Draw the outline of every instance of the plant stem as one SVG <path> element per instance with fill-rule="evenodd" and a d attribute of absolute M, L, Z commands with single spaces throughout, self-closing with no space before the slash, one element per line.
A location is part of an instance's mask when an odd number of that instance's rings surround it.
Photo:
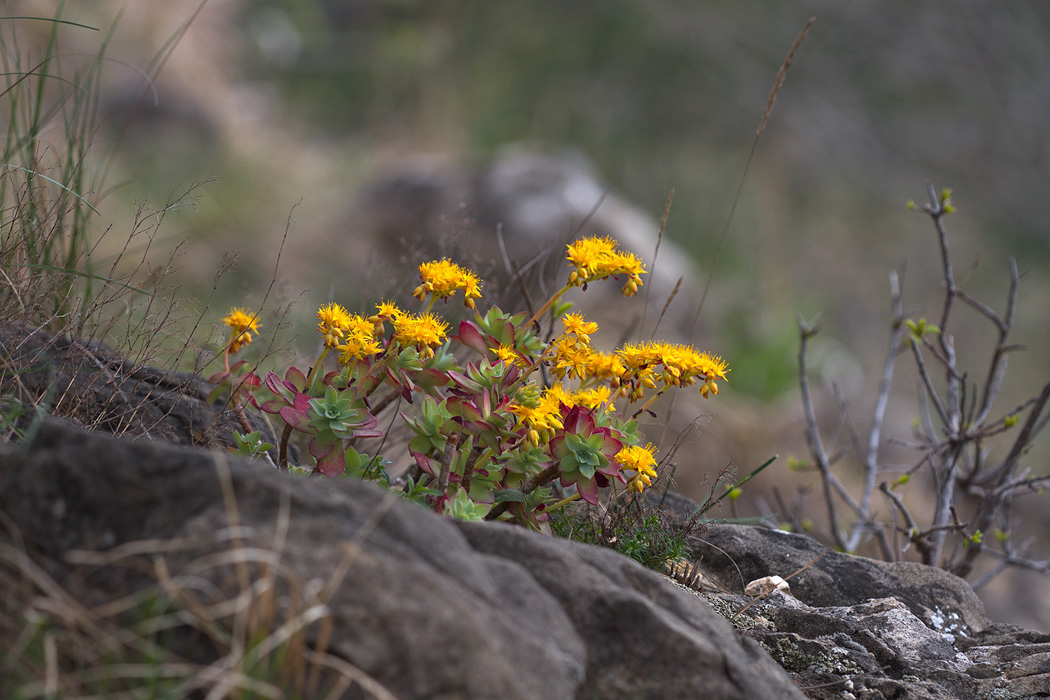
<path fill-rule="evenodd" d="M 323 362 L 330 350 L 330 348 L 326 346 L 319 356 L 317 360 L 311 368 L 310 372 L 307 378 L 307 390 L 308 392 L 313 388 L 314 382 L 318 374 L 319 368 L 323 367 Z"/>
<path fill-rule="evenodd" d="M 568 291 L 572 288 L 572 285 L 567 284 L 553 295 L 523 326 L 527 327 L 537 322 L 543 315 L 547 313 L 557 300 Z"/>
<path fill-rule="evenodd" d="M 554 480 L 560 474 L 560 460 L 555 462 L 538 474 L 526 481 L 519 490 L 525 495 L 529 494 L 537 488 L 546 484 Z M 496 504 L 490 512 L 485 517 L 486 520 L 494 520 L 504 513 L 510 506 L 510 502 L 505 501 Z"/>
<path fill-rule="evenodd" d="M 278 461 L 278 466 L 283 469 L 288 469 L 288 461 L 287 452 L 288 444 L 292 431 L 292 426 L 287 424 L 282 432 L 279 450 Z"/>
<path fill-rule="evenodd" d="M 545 510 L 546 513 L 549 513 L 559 509 L 579 499 L 581 495 L 577 492 L 566 498 L 556 503 L 550 507 Z"/>
<path fill-rule="evenodd" d="M 384 396 L 372 406 L 370 411 L 373 415 L 377 415 L 381 412 L 401 394 L 398 390 L 394 390 Z"/>

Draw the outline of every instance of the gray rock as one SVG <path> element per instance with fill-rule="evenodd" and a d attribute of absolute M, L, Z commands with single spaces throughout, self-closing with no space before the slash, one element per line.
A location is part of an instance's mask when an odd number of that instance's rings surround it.
<path fill-rule="evenodd" d="M 889 563 L 830 551 L 807 536 L 739 525 L 712 525 L 692 541 L 692 556 L 701 563 L 701 594 L 746 635 L 756 640 L 790 671 L 809 698 L 913 698 L 918 699 L 1025 698 L 1050 696 L 1050 636 L 1015 627 L 990 623 L 979 600 L 966 581 L 940 569 L 907 562 Z M 747 582 L 763 576 L 788 577 L 792 596 L 777 592 L 757 599 L 741 595 Z M 672 494 L 666 502 L 678 517 L 688 517 L 696 504 Z"/>
<path fill-rule="evenodd" d="M 152 577 L 129 566 L 85 562 L 84 550 L 109 552 L 114 561 L 134 543 L 149 540 L 147 550 L 177 538 L 211 542 L 202 550 L 171 547 L 163 561 L 174 576 L 193 574 L 201 590 L 233 597 L 246 584 L 236 565 L 201 568 L 207 552 L 227 550 L 214 536 L 234 524 L 246 529 L 245 550 L 261 562 L 277 551 L 287 590 L 331 590 L 327 604 L 332 624 L 329 652 L 353 664 L 363 675 L 398 698 L 722 698 L 804 698 L 789 677 L 754 640 L 738 634 L 701 599 L 615 553 L 492 523 L 456 523 L 358 481 L 295 477 L 224 455 L 145 441 L 125 441 L 45 422 L 30 445 L 0 448 L 0 508 L 4 522 L 17 524 L 17 537 L 0 529 L 0 536 L 25 549 L 41 567 L 86 606 L 108 602 L 149 585 Z M 188 633 L 174 636 L 171 652 L 211 664 L 210 649 Z M 267 569 L 254 564 L 248 581 L 257 582 Z M 318 644 L 320 626 L 309 630 L 307 642 Z M 223 499 L 224 479 L 236 501 Z M 6 620 L 0 631 L 20 629 Z M 282 528 L 282 509 L 291 514 Z"/>
<path fill-rule="evenodd" d="M 703 568 L 700 587 L 691 590 L 614 553 L 493 523 L 464 523 L 444 519 L 360 481 L 291 477 L 256 463 L 163 443 L 124 441 L 47 421 L 29 445 L 0 447 L 0 553 L 21 549 L 88 610 L 154 584 L 159 563 L 215 600 L 231 600 L 279 569 L 281 599 L 298 595 L 323 602 L 332 635 L 326 644 L 324 625 L 307 626 L 305 641 L 352 665 L 359 685 L 352 697 L 450 698 L 764 698 L 966 700 L 1050 697 L 1050 636 L 988 621 L 967 584 L 937 569 L 862 559 L 825 551 L 810 538 L 739 526 L 712 526 L 691 544 Z M 170 636 L 169 652 L 206 666 L 221 652 L 188 628 Z M 757 599 L 741 594 L 747 581 L 769 575 L 789 576 L 807 564 L 811 565 L 789 581 L 793 596 L 777 590 Z M 8 590 L 0 614 L 38 604 L 43 593 L 24 582 Z M 25 623 L 1 619 L 0 648 L 8 648 Z M 676 498 L 671 503 L 688 513 L 689 503 Z M 244 538 L 233 548 L 231 532 Z"/>
<path fill-rule="evenodd" d="M 55 336 L 27 323 L 5 319 L 0 325 L 0 394 L 19 398 L 29 406 L 47 405 L 49 414 L 74 424 L 123 436 L 136 436 L 193 446 L 221 448 L 235 445 L 234 432 L 246 432 L 234 411 L 221 404 L 209 404 L 206 399 L 213 387 L 196 374 L 158 369 L 133 361 L 98 342 Z M 247 411 L 244 416 L 252 429 L 260 431 L 267 442 L 276 443 L 277 439 L 266 422 Z M 37 411 L 29 409 L 19 420 L 19 428 L 26 430 Z"/>

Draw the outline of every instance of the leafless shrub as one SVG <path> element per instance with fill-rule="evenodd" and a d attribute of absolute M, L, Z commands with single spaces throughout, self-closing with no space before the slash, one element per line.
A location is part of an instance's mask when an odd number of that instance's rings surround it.
<path fill-rule="evenodd" d="M 899 275 L 890 274 L 893 315 L 889 346 L 867 435 L 860 434 L 840 398 L 845 446 L 836 452 L 826 441 L 816 419 L 806 360 L 808 343 L 819 328 L 799 318 L 801 345 L 799 355 L 800 383 L 807 424 L 806 435 L 811 457 L 822 481 L 831 539 L 840 550 L 854 552 L 866 539 L 874 538 L 885 560 L 899 560 L 913 547 L 923 563 L 943 568 L 965 578 L 972 575 L 979 557 L 997 558 L 998 563 L 974 582 L 976 588 L 1010 565 L 1047 573 L 1050 563 L 1025 558 L 1026 545 L 1016 546 L 1011 537 L 1010 507 L 1014 497 L 1050 486 L 1050 476 L 1034 476 L 1020 463 L 1049 417 L 1050 381 L 1032 397 L 1004 411 L 995 408 L 1010 353 L 1020 348 L 1010 341 L 1019 284 L 1017 265 L 1011 258 L 1006 306 L 1002 313 L 971 296 L 957 284 L 950 256 L 944 217 L 953 211 L 947 189 L 938 194 L 930 185 L 928 203 L 916 209 L 928 214 L 934 224 L 942 263 L 944 298 L 937 323 L 905 318 Z M 913 439 L 898 442 L 917 453 L 914 463 L 905 469 L 880 462 L 884 423 L 897 360 L 904 353 L 912 358 L 919 376 L 918 421 Z M 990 323 L 995 342 L 983 374 L 976 375 L 960 365 L 952 329 L 953 313 L 959 303 L 971 308 Z M 899 493 L 913 475 L 925 475 L 934 502 L 921 510 L 908 506 Z M 831 467 L 850 455 L 859 463 L 864 477 L 859 493 L 851 492 Z M 885 500 L 888 511 L 880 514 L 874 502 L 877 491 Z"/>

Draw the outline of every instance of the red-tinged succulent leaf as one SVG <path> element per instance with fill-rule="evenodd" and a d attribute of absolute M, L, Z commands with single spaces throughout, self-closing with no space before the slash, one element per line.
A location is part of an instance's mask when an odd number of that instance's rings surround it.
<path fill-rule="evenodd" d="M 225 371 L 220 371 L 210 376 L 206 381 L 209 383 L 214 385 L 221 384 L 228 380 L 232 377 L 232 373 Z"/>
<path fill-rule="evenodd" d="M 552 438 L 548 444 L 551 455 L 557 459 L 561 459 L 568 455 L 571 452 L 565 442 L 564 434 L 559 433 Z"/>
<path fill-rule="evenodd" d="M 431 458 L 422 453 L 415 451 L 411 451 L 411 455 L 415 460 L 418 466 L 425 472 L 432 476 L 436 476 L 437 472 L 435 468 L 438 464 L 437 460 Z"/>
<path fill-rule="evenodd" d="M 448 370 L 447 374 L 452 381 L 459 387 L 464 389 L 472 393 L 480 393 L 483 388 L 478 382 L 459 372 L 452 370 Z"/>
<path fill-rule="evenodd" d="M 499 340 L 501 344 L 512 348 L 516 346 L 516 339 L 515 326 L 508 322 L 501 328 Z"/>
<path fill-rule="evenodd" d="M 291 384 L 291 386 L 299 391 L 303 391 L 307 387 L 308 379 L 306 375 L 296 367 L 292 366 L 286 371 L 285 380 Z"/>
<path fill-rule="evenodd" d="M 365 411 L 361 411 L 367 417 L 359 424 L 362 431 L 375 429 L 378 425 L 378 421 L 376 417 L 369 412 Z M 362 437 L 359 432 L 357 436 Z M 372 438 L 377 436 L 368 436 Z"/>
<path fill-rule="evenodd" d="M 483 355 L 485 355 L 489 349 L 488 338 L 474 323 L 465 320 L 460 322 L 458 333 L 459 334 L 451 337 L 457 341 Z"/>
<path fill-rule="evenodd" d="M 273 371 L 266 373 L 265 380 L 265 386 L 272 392 L 283 399 L 289 404 L 294 404 L 296 393 L 298 393 L 294 386 L 285 381 L 280 379 Z"/>
<path fill-rule="evenodd" d="M 293 408 L 297 411 L 303 413 L 304 415 L 308 415 L 312 399 L 309 395 L 302 393 L 297 393 L 294 398 Z"/>
<path fill-rule="evenodd" d="M 483 415 L 474 404 L 459 397 L 453 396 L 447 399 L 446 406 L 450 413 L 454 416 L 459 417 L 466 421 L 475 422 L 482 421 Z"/>
<path fill-rule="evenodd" d="M 412 392 L 418 389 L 407 374 L 403 372 L 395 372 L 389 365 L 385 370 L 389 382 L 399 389 L 403 399 L 410 403 L 413 403 Z"/>
<path fill-rule="evenodd" d="M 268 371 L 265 376 L 264 381 L 265 385 L 274 393 L 279 393 L 284 388 L 283 381 L 273 371 Z"/>
<path fill-rule="evenodd" d="M 384 434 L 382 430 L 378 428 L 378 419 L 370 413 L 364 412 L 367 418 L 357 426 L 353 427 L 353 438 L 376 438 L 383 437 Z"/>
<path fill-rule="evenodd" d="M 310 425 L 308 417 L 301 413 L 297 412 L 289 406 L 285 406 L 279 410 L 278 414 L 286 423 L 294 429 L 306 433 L 312 433 L 316 430 Z"/>
<path fill-rule="evenodd" d="M 492 412 L 492 404 L 490 394 L 487 390 L 480 395 L 481 404 L 478 407 L 482 416 L 489 416 Z"/>
<path fill-rule="evenodd" d="M 416 373 L 415 383 L 425 390 L 446 386 L 450 381 L 446 373 L 437 369 L 432 368 L 422 370 Z"/>
<path fill-rule="evenodd" d="M 612 436 L 608 428 L 601 428 L 597 430 L 604 431 L 606 436 L 602 447 L 601 452 L 608 457 L 613 468 L 619 471 L 619 464 L 613 460 L 614 456 L 623 448 L 623 442 Z M 609 474 L 610 473 L 607 468 L 602 470 Z"/>
<path fill-rule="evenodd" d="M 580 433 L 579 425 L 583 412 L 580 406 L 573 406 L 568 412 L 562 422 L 565 433 Z"/>
<path fill-rule="evenodd" d="M 592 505 L 597 505 L 598 501 L 599 489 L 598 485 L 594 479 L 588 479 L 586 480 L 580 480 L 576 482 L 577 489 L 582 499 Z"/>
<path fill-rule="evenodd" d="M 315 459 L 317 463 L 317 469 L 325 476 L 336 476 L 342 473 L 346 468 L 345 454 L 340 440 L 332 438 L 324 438 L 317 436 L 310 440 L 308 451 Z"/>
<path fill-rule="evenodd" d="M 272 399 L 261 402 L 257 401 L 253 395 L 250 400 L 252 405 L 259 410 L 272 414 L 278 414 L 282 408 L 288 407 L 288 403 L 280 399 Z"/>

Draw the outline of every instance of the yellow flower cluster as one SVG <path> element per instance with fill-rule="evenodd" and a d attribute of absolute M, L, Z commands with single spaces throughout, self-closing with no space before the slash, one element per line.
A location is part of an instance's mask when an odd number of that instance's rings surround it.
<path fill-rule="evenodd" d="M 413 292 L 413 296 L 423 301 L 429 293 L 435 298 L 448 299 L 460 290 L 464 291 L 464 304 L 471 309 L 475 308 L 474 300 L 481 297 L 480 289 L 481 280 L 475 273 L 460 266 L 446 259 L 438 261 L 426 262 L 419 265 L 419 271 L 422 282 Z"/>
<path fill-rule="evenodd" d="M 589 359 L 587 376 L 597 381 L 609 382 L 614 387 L 619 387 L 621 379 L 626 370 L 622 360 L 616 353 L 606 353 L 595 350 Z"/>
<path fill-rule="evenodd" d="M 529 361 L 514 348 L 506 344 L 500 344 L 499 347 L 495 348 L 494 352 L 498 360 L 508 365 L 514 364 L 522 368 L 529 366 Z"/>
<path fill-rule="evenodd" d="M 626 484 L 628 489 L 639 493 L 652 484 L 652 479 L 657 476 L 655 455 L 655 447 L 650 443 L 644 447 L 633 445 L 626 446 L 617 453 L 616 459 L 624 469 L 636 471 L 636 475 Z"/>
<path fill-rule="evenodd" d="M 319 322 L 317 329 L 324 339 L 325 348 L 336 347 L 344 337 L 350 323 L 350 314 L 344 307 L 335 303 L 331 303 L 319 308 L 317 315 Z"/>
<path fill-rule="evenodd" d="M 540 393 L 535 384 L 527 384 L 518 390 L 515 401 L 508 404 L 508 410 L 518 416 L 518 427 L 524 426 L 528 429 L 526 440 L 534 446 L 538 446 L 543 440 L 549 440 L 554 431 L 563 427 L 561 420 L 561 395 L 565 392 L 559 387 L 551 387 Z"/>
<path fill-rule="evenodd" d="M 606 405 L 612 397 L 612 390 L 606 386 L 587 388 L 569 392 L 559 385 L 552 385 L 547 391 L 553 398 L 557 398 L 560 402 L 571 408 L 578 405 L 591 409 Z M 612 407 L 608 406 L 606 410 L 612 412 Z"/>
<path fill-rule="evenodd" d="M 340 351 L 339 362 L 345 365 L 368 356 L 380 353 L 383 349 L 375 336 L 375 325 L 358 314 L 352 314 L 339 304 L 332 303 L 321 307 L 316 314 L 319 320 L 317 330 L 323 336 L 326 349 L 334 348 Z"/>
<path fill-rule="evenodd" d="M 382 334 L 383 322 L 390 322 L 393 329 L 392 340 L 404 348 L 416 347 L 424 358 L 433 356 L 433 348 L 445 342 L 449 324 L 431 313 L 417 315 L 404 312 L 391 302 L 383 302 L 377 305 L 377 313 L 371 317 L 365 318 L 358 314 L 351 314 L 341 305 L 333 303 L 321 307 L 317 314 L 319 321 L 318 330 L 323 336 L 326 348 L 335 348 L 340 351 L 339 362 L 345 366 L 363 358 L 381 353 L 383 348 L 376 333 Z"/>
<path fill-rule="evenodd" d="M 448 326 L 446 322 L 431 313 L 417 314 L 400 314 L 392 318 L 394 332 L 392 338 L 402 347 L 415 346 L 419 351 L 421 356 L 428 358 L 434 356 L 433 348 L 439 346 L 445 342 Z"/>
<path fill-rule="evenodd" d="M 591 375 L 591 366 L 595 353 L 590 344 L 590 335 L 598 331 L 598 323 L 585 321 L 582 315 L 578 313 L 565 314 L 562 320 L 564 331 L 551 345 L 550 350 L 552 362 L 550 369 L 553 375 L 560 379 L 568 377 L 582 379 Z"/>
<path fill-rule="evenodd" d="M 230 328 L 229 353 L 234 355 L 243 347 L 251 343 L 252 339 L 251 332 L 258 333 L 259 324 L 255 315 L 249 313 L 241 307 L 234 307 L 227 316 L 223 318 L 223 323 Z"/>
<path fill-rule="evenodd" d="M 619 379 L 631 401 L 640 400 L 646 388 L 654 388 L 659 380 L 667 386 L 685 387 L 695 384 L 698 378 L 702 378 L 701 395 L 707 398 L 712 394 L 717 395 L 718 389 L 715 379 L 726 380 L 727 365 L 721 358 L 699 351 L 688 345 L 649 342 L 642 344 L 628 344 L 616 352 L 625 368 Z"/>
<path fill-rule="evenodd" d="M 617 242 L 608 237 L 591 237 L 578 240 L 568 245 L 567 261 L 575 268 L 570 274 L 569 286 L 583 286 L 590 282 L 614 276 L 627 275 L 627 280 L 621 290 L 623 296 L 633 296 L 642 284 L 641 275 L 646 273 L 642 261 L 632 253 L 619 250 Z"/>
<path fill-rule="evenodd" d="M 394 302 L 383 301 L 376 305 L 377 313 L 367 319 L 374 324 L 379 327 L 385 321 L 390 321 L 405 314 Z"/>
<path fill-rule="evenodd" d="M 560 380 L 567 378 L 583 378 L 587 376 L 590 362 L 594 352 L 588 344 L 580 342 L 574 338 L 563 335 L 554 341 L 551 347 L 552 356 L 551 373 Z"/>

